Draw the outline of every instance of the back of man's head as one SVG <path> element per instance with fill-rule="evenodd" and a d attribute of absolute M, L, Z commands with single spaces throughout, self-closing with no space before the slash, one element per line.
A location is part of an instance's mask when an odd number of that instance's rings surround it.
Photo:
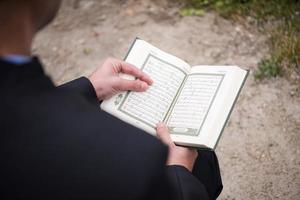
<path fill-rule="evenodd" d="M 52 21 L 58 10 L 61 0 L 0 0 L 0 25 L 9 22 L 13 23 L 12 21 L 17 19 L 21 21 L 26 19 L 30 19 L 34 29 L 37 31 L 41 29 L 45 26 Z"/>

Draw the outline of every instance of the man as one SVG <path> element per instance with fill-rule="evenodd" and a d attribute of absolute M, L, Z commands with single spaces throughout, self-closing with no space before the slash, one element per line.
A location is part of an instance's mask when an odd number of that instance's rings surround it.
<path fill-rule="evenodd" d="M 57 11 L 60 4 L 59 0 L 44 1 L 40 0 L 0 0 L 0 138 L 0 150 L 1 162 L 0 175 L 1 199 L 103 199 L 215 199 L 219 194 L 222 188 L 217 160 L 213 152 L 205 151 L 201 152 L 199 156 L 196 150 L 176 146 L 171 140 L 165 124 L 159 124 L 157 128 L 157 134 L 161 141 L 167 145 L 168 149 L 157 139 L 99 110 L 99 101 L 106 99 L 121 91 L 132 90 L 139 92 L 145 91 L 152 83 L 151 78 L 130 64 L 116 59 L 108 59 L 88 78 L 83 77 L 56 88 L 50 78 L 44 73 L 39 59 L 31 56 L 31 45 L 34 35 L 51 21 Z M 132 81 L 121 79 L 117 74 L 121 72 L 130 74 L 138 78 Z"/>

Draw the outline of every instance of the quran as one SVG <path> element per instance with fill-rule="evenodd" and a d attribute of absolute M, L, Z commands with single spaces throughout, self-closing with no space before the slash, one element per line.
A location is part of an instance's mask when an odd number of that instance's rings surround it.
<path fill-rule="evenodd" d="M 128 91 L 117 94 L 111 98 L 102 102 L 101 109 L 126 122 L 151 134 L 156 135 L 156 124 L 163 121 L 167 126 L 170 132 L 171 137 L 175 144 L 185 146 L 215 149 L 221 135 L 234 105 L 248 75 L 248 71 L 236 66 L 211 66 L 203 65 L 191 66 L 184 61 L 155 47 L 143 40 L 137 38 L 133 43 L 125 58 L 125 61 L 134 65 L 142 70 L 152 78 L 153 84 L 144 92 L 140 92 Z M 119 75 L 126 79 L 135 79 L 131 75 L 124 74 Z"/>

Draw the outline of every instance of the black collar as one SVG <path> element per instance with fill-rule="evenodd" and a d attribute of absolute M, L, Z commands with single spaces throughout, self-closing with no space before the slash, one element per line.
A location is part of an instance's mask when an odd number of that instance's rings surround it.
<path fill-rule="evenodd" d="M 16 64 L 3 60 L 2 61 L 0 57 L 0 77 L 4 78 L 6 76 L 11 73 L 25 76 L 30 77 L 38 75 L 44 75 L 44 71 L 42 67 L 42 65 L 38 57 L 33 57 L 31 61 L 27 63 L 23 64 Z"/>

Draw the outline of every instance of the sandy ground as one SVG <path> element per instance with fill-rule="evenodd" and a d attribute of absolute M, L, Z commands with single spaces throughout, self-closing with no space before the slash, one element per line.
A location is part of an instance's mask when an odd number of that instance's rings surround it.
<path fill-rule="evenodd" d="M 284 78 L 271 79 L 258 83 L 254 81 L 253 73 L 260 59 L 268 54 L 267 38 L 257 31 L 255 27 L 245 27 L 219 17 L 214 13 L 207 13 L 202 17 L 181 17 L 177 14 L 178 6 L 170 1 L 106 0 L 101 1 L 91 0 L 65 0 L 57 18 L 51 25 L 37 36 L 33 50 L 42 58 L 47 72 L 53 79 L 55 83 L 60 84 L 83 75 L 88 75 L 108 56 L 123 58 L 131 43 L 136 36 L 148 41 L 162 49 L 181 58 L 183 58 L 192 65 L 201 64 L 219 65 L 232 64 L 242 66 L 251 70 L 250 76 L 234 110 L 216 151 L 218 155 L 224 184 L 224 189 L 219 199 L 286 199 L 293 200 L 300 199 L 300 98 L 299 91 Z"/>

